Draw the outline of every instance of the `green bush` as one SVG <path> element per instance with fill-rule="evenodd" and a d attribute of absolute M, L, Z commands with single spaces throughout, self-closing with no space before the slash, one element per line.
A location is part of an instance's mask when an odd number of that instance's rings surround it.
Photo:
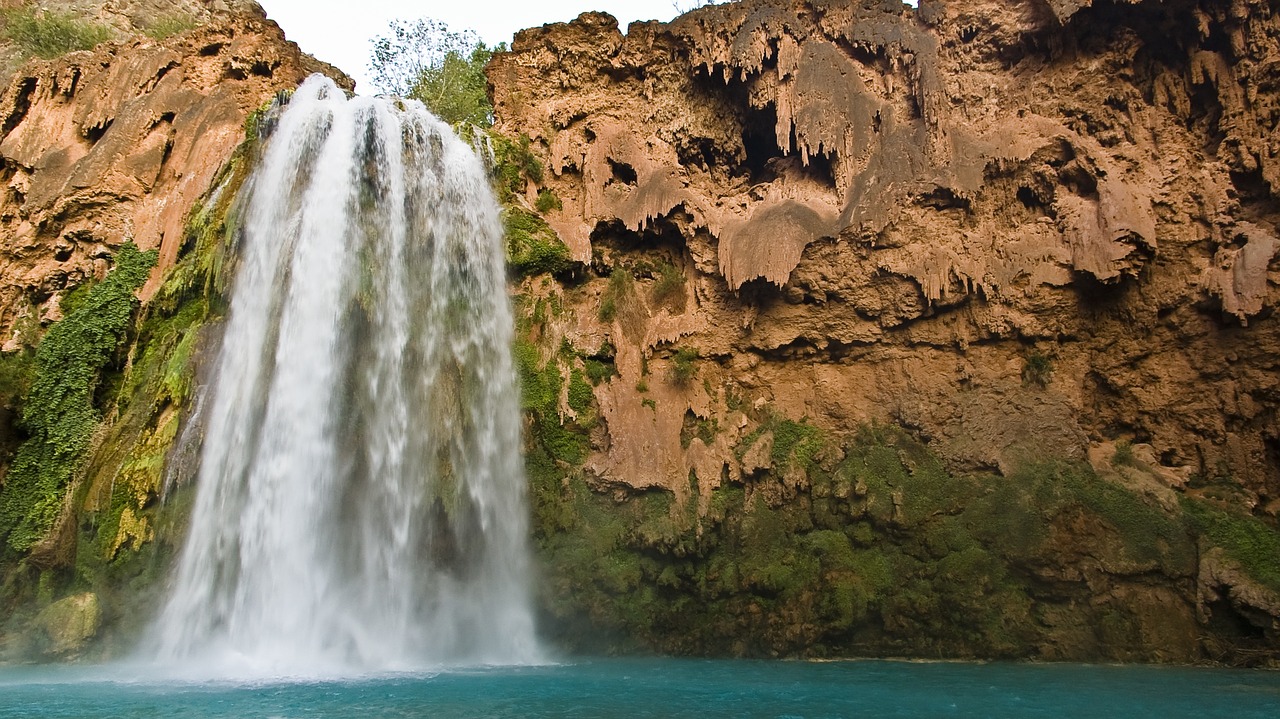
<path fill-rule="evenodd" d="M 680 296 L 684 288 L 685 278 L 681 270 L 669 261 L 663 261 L 657 268 L 658 277 L 651 290 L 651 298 L 656 305 L 661 305 L 669 300 Z"/>
<path fill-rule="evenodd" d="M 113 38 L 114 33 L 109 27 L 82 19 L 73 14 L 54 11 L 41 11 L 27 7 L 0 11 L 0 19 L 4 20 L 0 35 L 19 46 L 24 53 L 47 59 L 53 59 L 73 51 L 90 49 Z"/>
<path fill-rule="evenodd" d="M 607 381 L 618 374 L 615 363 L 592 358 L 584 359 L 585 370 L 587 377 L 593 386 L 598 386 L 602 383 Z"/>
<path fill-rule="evenodd" d="M 508 207 L 503 214 L 507 246 L 507 259 L 509 267 L 519 276 L 531 276 L 543 274 L 560 274 L 572 269 L 575 263 L 570 258 L 568 248 L 548 225 L 538 216 L 515 207 Z"/>
<path fill-rule="evenodd" d="M 1046 388 L 1051 379 L 1053 371 L 1052 359 L 1047 355 L 1038 351 L 1033 351 L 1024 358 L 1024 364 L 1021 375 L 1024 386 L 1035 386 L 1041 388 Z"/>
<path fill-rule="evenodd" d="M 23 405 L 21 422 L 29 437 L 18 450 L 0 495 L 0 534 L 15 551 L 26 551 L 43 538 L 53 525 L 64 501 L 65 489 L 82 462 L 100 418 L 94 399 L 103 372 L 109 367 L 128 329 L 136 304 L 135 291 L 142 285 L 157 260 L 156 251 L 141 252 L 130 242 L 117 253 L 115 270 L 91 290 L 81 306 L 50 327 L 37 352 L 34 379 Z"/>
<path fill-rule="evenodd" d="M 535 204 L 535 209 L 540 213 L 545 214 L 553 210 L 559 210 L 563 209 L 563 205 L 557 194 L 546 188 L 539 190 Z"/>
<path fill-rule="evenodd" d="M 436 20 L 420 19 L 413 22 L 397 20 L 390 23 L 389 34 L 375 38 L 371 68 L 374 81 L 382 91 L 421 101 L 433 113 L 450 124 L 466 122 L 483 127 L 491 126 L 493 109 L 487 93 L 487 83 L 483 70 L 495 52 L 502 50 L 504 46 L 488 47 L 471 30 L 451 31 L 445 23 Z"/>
<path fill-rule="evenodd" d="M 610 276 L 608 284 L 601 298 L 601 302 L 598 312 L 598 318 L 603 322 L 611 322 L 618 316 L 619 312 L 634 295 L 635 280 L 630 271 L 623 267 L 617 267 Z"/>
<path fill-rule="evenodd" d="M 677 350 L 672 357 L 671 379 L 677 386 L 688 386 L 697 375 L 697 362 L 700 358 L 700 352 L 695 348 L 684 347 Z"/>
<path fill-rule="evenodd" d="M 1116 444 L 1115 450 L 1111 459 L 1112 465 L 1117 467 L 1124 466 L 1133 466 L 1136 462 L 1133 451 L 1132 444 L 1126 440 L 1122 440 Z"/>

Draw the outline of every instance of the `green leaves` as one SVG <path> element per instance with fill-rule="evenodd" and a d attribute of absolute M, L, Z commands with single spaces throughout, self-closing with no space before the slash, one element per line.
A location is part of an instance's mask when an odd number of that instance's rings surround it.
<path fill-rule="evenodd" d="M 74 14 L 51 11 L 41 11 L 27 7 L 4 10 L 1 14 L 0 35 L 18 45 L 25 54 L 38 56 L 45 59 L 52 59 L 73 51 L 91 49 L 100 43 L 113 39 L 113 33 L 110 27 L 81 19 Z"/>
<path fill-rule="evenodd" d="M 155 250 L 143 253 L 132 243 L 126 243 L 117 254 L 115 270 L 101 283 L 94 287 L 75 309 L 49 329 L 35 356 L 36 375 L 23 404 L 21 423 L 29 437 L 18 450 L 0 493 L 0 534 L 14 551 L 27 551 L 47 534 L 54 524 L 63 502 L 65 490 L 88 450 L 100 416 L 93 402 L 101 372 L 110 364 L 128 328 L 136 303 L 134 293 L 145 281 L 158 256 Z"/>
<path fill-rule="evenodd" d="M 493 107 L 489 100 L 483 69 L 495 51 L 503 47 L 488 48 L 472 30 L 451 31 L 445 23 L 429 19 L 420 19 L 413 22 L 391 21 L 388 34 L 374 39 L 370 67 L 373 80 L 381 90 L 423 102 L 431 112 L 450 124 L 466 122 L 483 127 L 492 125 Z"/>

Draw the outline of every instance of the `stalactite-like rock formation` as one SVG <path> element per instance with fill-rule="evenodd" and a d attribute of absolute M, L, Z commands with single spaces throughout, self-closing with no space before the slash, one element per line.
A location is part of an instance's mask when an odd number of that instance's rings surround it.
<path fill-rule="evenodd" d="M 699 9 L 668 23 L 635 23 L 623 34 L 607 14 L 584 14 L 573 22 L 524 31 L 488 68 L 501 131 L 527 136 L 548 172 L 525 188 L 530 207 L 542 196 L 546 219 L 584 269 L 559 283 L 527 282 L 535 340 L 551 348 L 564 341 L 589 361 L 611 360 L 620 376 L 593 388 L 601 419 L 583 467 L 587 483 L 601 493 L 670 492 L 679 507 L 696 502 L 701 531 L 716 523 L 717 492 L 734 486 L 778 509 L 820 494 L 812 474 L 779 460 L 778 417 L 838 436 L 868 422 L 903 426 L 955 471 L 1005 474 L 1047 459 L 1084 462 L 1158 506 L 1177 508 L 1179 498 L 1211 497 L 1274 525 L 1280 504 L 1278 265 L 1280 16 L 1264 0 L 922 0 L 918 10 L 892 1 L 744 0 Z M 1222 585 L 1184 562 L 1165 566 L 1170 595 L 1143 593 L 1138 566 L 1123 569 L 1084 550 L 1101 535 L 1081 525 L 1061 531 L 1044 577 L 1090 576 L 1088 597 L 1145 596 L 1146 636 L 1162 635 L 1157 615 L 1185 628 L 1211 615 L 1206 597 L 1248 594 L 1189 587 Z M 819 474 L 840 464 L 836 457 L 810 457 Z M 912 503 L 898 488 L 892 515 Z"/>

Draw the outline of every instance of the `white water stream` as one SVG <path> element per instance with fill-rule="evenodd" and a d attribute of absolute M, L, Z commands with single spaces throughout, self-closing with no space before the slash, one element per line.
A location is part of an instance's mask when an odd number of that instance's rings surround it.
<path fill-rule="evenodd" d="M 240 262 L 204 436 L 196 504 L 174 585 L 149 643 L 160 661 L 214 675 L 329 675 L 477 664 L 519 664 L 538 660 L 529 595 L 527 531 L 517 389 L 510 353 L 512 322 L 505 282 L 501 224 L 484 168 L 469 148 L 419 104 L 346 96 L 327 79 L 315 76 L 298 89 L 281 116 L 246 192 Z"/>

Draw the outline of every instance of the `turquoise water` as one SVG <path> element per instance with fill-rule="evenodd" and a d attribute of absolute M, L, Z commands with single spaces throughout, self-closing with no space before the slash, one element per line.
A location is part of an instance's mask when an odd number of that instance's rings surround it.
<path fill-rule="evenodd" d="M 126 670 L 81 668 L 13 668 L 0 670 L 0 717 L 54 719 L 63 717 L 128 719 L 145 717 L 274 719 L 442 717 L 479 718 L 530 717 L 634 718 L 705 717 L 1055 717 L 1125 717 L 1267 719 L 1280 718 L 1280 672 L 1175 668 L 1060 665 L 928 664 L 870 661 L 825 663 L 637 659 L 588 661 L 545 667 L 485 669 L 321 682 L 201 683 L 151 682 L 128 678 Z"/>

